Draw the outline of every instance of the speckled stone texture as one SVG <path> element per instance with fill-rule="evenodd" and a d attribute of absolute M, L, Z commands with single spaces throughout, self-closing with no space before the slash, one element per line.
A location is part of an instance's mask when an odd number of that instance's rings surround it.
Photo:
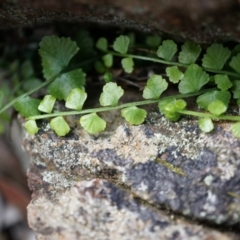
<path fill-rule="evenodd" d="M 76 184 L 62 193 L 58 193 L 51 199 L 44 195 L 35 200 L 28 208 L 28 214 L 30 225 L 36 233 L 37 239 L 49 239 L 54 240 L 69 239 L 73 240 L 77 239 L 86 240 L 94 239 L 103 240 L 109 239 L 122 240 L 129 240 L 133 239 L 142 240 L 169 239 L 167 240 L 186 239 L 192 240 L 201 239 L 219 239 L 223 240 L 234 239 L 238 239 L 231 235 L 223 234 L 196 224 L 191 224 L 183 220 L 172 219 L 161 211 L 145 206 L 136 201 L 124 191 L 116 187 L 112 184 L 103 180 L 97 179 L 90 181 L 83 181 Z"/>
<path fill-rule="evenodd" d="M 66 234 L 72 234 L 74 240 L 83 233 L 82 239 L 89 239 L 85 232 L 88 228 L 101 239 L 208 239 L 209 233 L 213 239 L 218 239 L 214 228 L 234 231 L 231 236 L 229 232 L 221 233 L 221 239 L 240 239 L 240 142 L 230 134 L 229 124 L 217 124 L 214 133 L 206 134 L 199 131 L 195 119 L 185 118 L 175 124 L 166 120 L 158 112 L 150 112 L 145 124 L 138 126 L 130 126 L 125 123 L 119 125 L 115 130 L 103 132 L 97 136 L 91 136 L 79 127 L 74 117 L 68 119 L 72 127 L 71 133 L 65 137 L 57 137 L 50 128 L 48 122 L 42 122 L 39 133 L 34 136 L 25 135 L 24 142 L 24 147 L 32 156 L 32 163 L 28 174 L 30 187 L 33 191 L 33 199 L 28 208 L 29 216 L 29 223 L 39 237 L 38 239 L 59 239 L 57 234 L 62 234 L 64 239 L 69 239 Z M 120 213 L 112 214 L 112 206 L 126 205 L 116 193 L 115 200 L 111 199 L 105 195 L 105 191 L 112 196 L 111 191 L 120 193 L 128 198 L 129 204 L 137 204 L 133 211 L 124 207 L 128 219 L 120 225 L 121 219 L 126 219 Z M 107 204 L 101 204 L 101 211 L 108 212 L 110 216 L 102 214 L 100 218 L 103 222 L 97 227 L 95 221 L 85 220 L 84 224 L 76 219 L 91 218 L 89 210 L 81 207 L 83 203 L 87 209 L 93 209 L 92 204 L 98 203 L 100 198 Z M 93 197 L 87 201 L 79 197 L 71 195 L 78 188 L 88 190 L 88 186 L 96 183 L 100 186 L 109 186 L 98 192 L 104 195 L 103 199 L 91 191 L 80 190 L 86 194 L 90 191 Z M 115 236 L 109 233 L 113 230 L 106 230 L 106 223 L 114 214 L 113 224 L 108 225 L 110 229 L 117 225 L 122 226 L 116 229 Z M 154 221 L 161 222 L 163 218 L 167 218 L 169 228 L 160 224 L 160 230 L 153 230 Z M 155 213 L 157 217 L 153 217 L 152 212 L 145 215 L 150 217 L 142 221 L 142 208 Z M 136 226 L 136 217 L 141 223 L 140 231 Z M 174 238 L 174 233 L 170 229 L 176 229 L 178 238 Z M 133 234 L 140 234 L 133 238 L 128 236 Z M 174 220 L 168 217 L 172 214 L 175 216 Z M 132 196 L 138 199 L 137 203 L 133 200 Z M 189 223 L 193 232 L 189 233 Z M 198 225 L 201 221 L 207 226 Z M 126 235 L 121 236 L 123 228 Z M 56 220 L 66 218 L 66 221 Z M 48 217 L 44 216 L 53 211 Z M 204 231 L 197 229 L 201 226 Z M 106 113 L 105 120 L 110 113 Z M 143 222 L 148 221 L 150 225 Z M 90 180 L 96 178 L 100 180 Z M 75 205 L 71 205 L 72 200 Z M 211 231 L 207 227 L 211 226 Z"/>

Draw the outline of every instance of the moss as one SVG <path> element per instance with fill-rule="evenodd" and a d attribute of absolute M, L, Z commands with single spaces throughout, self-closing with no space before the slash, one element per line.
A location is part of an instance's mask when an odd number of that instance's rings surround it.
<path fill-rule="evenodd" d="M 177 174 L 182 176 L 186 176 L 186 173 L 183 172 L 181 168 L 177 167 L 170 163 L 166 161 L 159 158 L 155 158 L 157 159 L 155 161 L 160 164 L 161 164 L 167 168 L 171 171 Z"/>

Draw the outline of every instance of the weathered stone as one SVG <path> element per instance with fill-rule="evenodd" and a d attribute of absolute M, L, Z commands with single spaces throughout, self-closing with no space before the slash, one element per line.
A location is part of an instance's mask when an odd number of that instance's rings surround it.
<path fill-rule="evenodd" d="M 43 122 L 39 133 L 33 137 L 26 134 L 24 142 L 25 149 L 31 153 L 34 153 L 32 165 L 29 172 L 29 185 L 34 192 L 33 201 L 30 207 L 30 224 L 39 235 L 43 229 L 36 222 L 36 217 L 34 221 L 34 212 L 38 213 L 44 204 L 56 204 L 62 194 L 68 194 L 74 186 L 88 183 L 79 183 L 84 179 L 90 179 L 96 177 L 104 179 L 118 186 L 123 186 L 129 195 L 133 195 L 145 201 L 146 206 L 154 205 L 155 211 L 159 207 L 170 210 L 183 216 L 187 216 L 198 221 L 225 226 L 231 225 L 239 227 L 240 219 L 240 141 L 233 137 L 229 130 L 229 123 L 218 124 L 215 131 L 210 134 L 203 133 L 198 129 L 196 121 L 190 118 L 184 118 L 176 123 L 171 123 L 156 112 L 151 112 L 148 117 L 147 123 L 140 126 L 130 126 L 122 124 L 114 130 L 105 132 L 96 137 L 90 136 L 75 123 L 75 118 L 68 119 L 73 127 L 71 133 L 66 137 L 61 138 L 55 136 L 48 123 Z M 53 214 L 54 218 L 49 217 L 45 224 L 55 234 L 56 225 L 52 225 L 56 218 Z M 68 210 L 64 213 L 60 212 L 58 218 L 62 218 Z M 152 238 L 162 236 L 155 232 Z M 111 116 L 108 117 L 106 112 L 105 119 L 115 119 Z M 185 229 L 180 223 L 178 230 Z M 147 234 L 143 239 L 152 239 Z M 66 232 L 73 223 L 69 223 Z M 42 238 L 46 240 L 55 238 Z M 202 238 L 197 234 L 197 239 Z M 96 234 L 102 231 L 98 229 Z M 192 239 L 182 237 L 181 239 Z M 206 235 L 203 239 L 207 239 Z"/>
<path fill-rule="evenodd" d="M 42 195 L 31 203 L 28 207 L 28 217 L 30 226 L 35 231 L 37 240 L 45 240 L 49 239 L 54 240 L 68 239 L 75 240 L 79 239 L 83 240 L 96 239 L 100 240 L 113 239 L 119 240 L 142 239 L 150 240 L 159 239 L 169 239 L 167 240 L 184 239 L 194 240 L 201 239 L 219 239 L 223 240 L 238 239 L 234 234 L 221 233 L 184 220 L 171 218 L 161 211 L 138 203 L 132 196 L 108 182 L 100 179 L 96 179 L 91 181 L 84 181 L 74 184 L 64 192 L 56 194 L 53 199 L 49 199 L 47 195 Z"/>
<path fill-rule="evenodd" d="M 41 1 L 19 0 L 16 5 L 15 1 L 4 1 L 6 4 L 0 3 L 0 28 L 21 27 L 32 27 L 47 23 L 65 22 L 82 23 L 97 23 L 103 25 L 129 28 L 144 32 L 153 31 L 171 38 L 180 40 L 189 39 L 199 43 L 209 43 L 217 40 L 224 41 L 240 41 L 240 35 L 238 23 L 240 19 L 239 5 L 239 1 L 233 0 L 194 0 L 190 1 L 186 0 L 178 1 L 155 0 L 141 1 L 140 0 L 124 1 L 110 0 L 112 1 L 82 0 L 77 0 L 67 1 L 63 0 L 57 1 Z"/>

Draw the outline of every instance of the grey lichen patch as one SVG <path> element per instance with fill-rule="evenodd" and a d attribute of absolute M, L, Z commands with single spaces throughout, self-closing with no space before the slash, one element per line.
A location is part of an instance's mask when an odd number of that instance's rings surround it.
<path fill-rule="evenodd" d="M 67 179 L 61 174 L 56 172 L 50 171 L 45 171 L 41 173 L 43 180 L 44 181 L 52 186 L 54 189 L 55 190 L 71 187 L 75 181 L 70 181 L 72 180 Z"/>
<path fill-rule="evenodd" d="M 158 143 L 158 147 L 159 155 L 167 151 L 171 146 L 171 150 L 170 154 L 177 158 L 179 153 L 184 156 L 190 159 L 197 159 L 206 142 L 206 135 L 200 132 L 197 126 L 197 123 L 193 121 L 189 121 L 189 119 L 185 118 L 178 122 L 172 122 L 162 117 L 158 113 L 150 113 L 148 119 L 150 123 L 154 123 L 154 128 L 158 128 L 160 130 L 155 132 L 156 142 Z"/>
<path fill-rule="evenodd" d="M 56 195 L 55 198 L 50 200 L 44 196 L 42 196 L 28 206 L 28 218 L 30 227 L 34 229 L 37 239 L 69 239 L 73 240 L 77 239 L 86 240 L 92 239 L 105 240 L 128 240 L 132 239 L 149 240 L 161 239 L 164 240 L 185 239 L 193 240 L 200 239 L 222 239 L 224 240 L 237 239 L 237 235 L 226 233 L 220 233 L 211 229 L 205 228 L 199 225 L 189 223 L 179 219 L 177 222 L 169 217 L 163 212 L 156 212 L 149 207 L 143 206 L 133 200 L 132 196 L 123 191 L 106 181 L 96 179 L 91 181 L 85 181 L 77 183 L 63 193 Z"/>

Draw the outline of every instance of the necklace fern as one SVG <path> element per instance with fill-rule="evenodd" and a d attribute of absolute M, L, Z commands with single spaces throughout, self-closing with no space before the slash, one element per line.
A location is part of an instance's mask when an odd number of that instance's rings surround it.
<path fill-rule="evenodd" d="M 120 35 L 113 43 L 111 48 L 106 38 L 102 37 L 96 41 L 96 48 L 91 50 L 93 54 L 98 50 L 98 54 L 95 60 L 95 69 L 102 74 L 106 83 L 100 96 L 99 101 L 101 107 L 92 109 L 82 109 L 87 98 L 87 93 L 85 92 L 86 74 L 78 64 L 73 67 L 71 63 L 78 54 L 79 48 L 78 44 L 69 38 L 60 38 L 56 36 L 44 37 L 40 44 L 39 54 L 42 62 L 43 74 L 45 81 L 30 91 L 18 97 L 0 109 L 0 114 L 12 105 L 22 116 L 26 117 L 25 127 L 30 134 L 38 133 L 37 119 L 51 118 L 50 125 L 57 135 L 64 136 L 71 130 L 63 116 L 74 115 L 82 115 L 79 120 L 81 126 L 91 134 L 96 134 L 104 130 L 106 126 L 105 120 L 98 116 L 97 112 L 109 111 L 120 108 L 122 116 L 129 124 L 138 125 L 145 121 L 148 112 L 138 106 L 157 103 L 159 110 L 169 121 L 177 121 L 183 115 L 191 115 L 199 118 L 199 126 L 202 131 L 209 132 L 214 129 L 213 121 L 220 120 L 235 121 L 231 128 L 234 135 L 240 139 L 240 116 L 226 115 L 231 100 L 240 103 L 240 49 L 237 45 L 232 51 L 221 44 L 215 43 L 208 47 L 205 52 L 198 44 L 187 41 L 179 47 L 173 40 L 162 41 L 160 37 L 155 35 L 146 37 L 146 44 L 149 48 L 137 48 L 133 37 Z M 152 62 L 166 66 L 164 76 L 154 74 L 150 76 L 143 91 L 143 100 L 138 102 L 131 102 L 119 105 L 119 99 L 124 95 L 124 90 L 112 81 L 113 76 L 111 70 L 116 58 L 121 58 L 121 65 L 125 72 L 130 74 L 134 69 L 135 61 L 145 61 Z M 197 96 L 196 103 L 202 112 L 187 110 L 187 103 L 184 98 Z M 177 95 L 161 98 L 162 93 L 168 89 L 170 82 L 176 85 L 179 91 Z M 64 100 L 66 108 L 73 110 L 64 112 L 53 112 L 56 100 Z M 48 94 L 42 99 L 36 99 L 30 96 L 34 92 L 46 86 Z M 0 90 L 0 101 L 3 97 L 3 92 Z M 141 56 L 138 52 L 144 52 Z"/>

